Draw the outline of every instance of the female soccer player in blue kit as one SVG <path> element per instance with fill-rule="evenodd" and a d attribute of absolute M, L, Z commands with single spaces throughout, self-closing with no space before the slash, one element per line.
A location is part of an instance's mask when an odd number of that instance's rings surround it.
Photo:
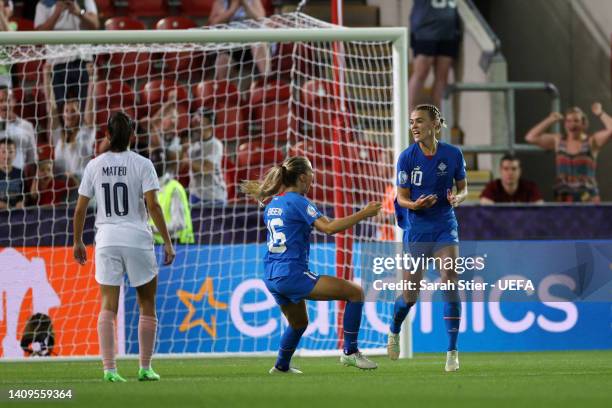
<path fill-rule="evenodd" d="M 310 162 L 305 157 L 290 157 L 280 165 L 273 168 L 265 175 L 263 182 L 255 181 L 246 181 L 242 183 L 242 191 L 248 194 L 261 203 L 271 198 L 264 211 L 264 221 L 268 230 L 267 245 L 268 249 L 264 259 L 265 271 L 264 282 L 290 324 L 282 335 L 276 364 L 269 370 L 270 374 L 282 374 L 286 373 L 301 374 L 300 370 L 290 367 L 290 360 L 308 324 L 308 319 L 305 299 L 318 301 L 339 300 L 347 301 L 343 320 L 344 336 L 344 349 L 340 361 L 345 365 L 365 369 L 376 369 L 377 365 L 358 352 L 357 341 L 362 313 L 364 297 L 363 289 L 353 282 L 329 276 L 320 276 L 308 269 L 310 233 L 313 227 L 320 231 L 330 235 L 350 228 L 366 218 L 376 216 L 382 207 L 380 202 L 371 202 L 363 209 L 347 217 L 332 220 L 321 214 L 315 205 L 305 197 L 313 181 L 313 172 Z"/>
<path fill-rule="evenodd" d="M 444 122 L 437 107 L 425 104 L 416 106 L 410 116 L 410 127 L 415 143 L 401 153 L 397 165 L 397 188 L 396 213 L 399 226 L 404 230 L 403 239 L 404 248 L 416 257 L 423 255 L 445 260 L 450 258 L 454 261 L 458 256 L 458 226 L 453 208 L 459 205 L 467 197 L 467 185 L 464 159 L 459 148 L 437 140 Z M 461 305 L 457 291 L 448 289 L 444 294 L 444 317 L 449 339 L 445 371 L 455 371 L 459 369 L 457 341 L 461 312 Z M 406 291 L 396 299 L 394 307 L 394 316 L 388 337 L 388 355 L 393 361 L 400 355 L 399 336 L 401 325 L 418 296 L 418 291 Z M 450 282 L 457 283 L 457 275 L 452 267 L 440 269 L 441 282 L 446 283 Z M 417 271 L 415 278 L 419 281 L 422 271 Z M 452 193 L 453 184 L 456 184 L 457 194 Z M 445 267 L 448 262 L 439 262 Z"/>

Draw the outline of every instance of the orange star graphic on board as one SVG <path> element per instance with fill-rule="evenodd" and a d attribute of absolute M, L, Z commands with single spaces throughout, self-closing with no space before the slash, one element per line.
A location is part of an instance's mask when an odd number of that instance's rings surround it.
<path fill-rule="evenodd" d="M 212 307 L 213 309 L 224 310 L 228 308 L 227 304 L 216 300 L 214 297 L 214 287 L 212 278 L 209 277 L 205 280 L 197 294 L 192 293 L 182 290 L 177 290 L 177 295 L 181 301 L 187 308 L 188 312 L 183 321 L 179 327 L 179 332 L 185 332 L 196 326 L 201 326 L 213 339 L 216 338 L 216 316 L 212 315 L 210 325 L 201 318 L 191 321 L 196 311 L 192 301 L 200 302 L 206 296 L 208 300 L 208 305 Z"/>

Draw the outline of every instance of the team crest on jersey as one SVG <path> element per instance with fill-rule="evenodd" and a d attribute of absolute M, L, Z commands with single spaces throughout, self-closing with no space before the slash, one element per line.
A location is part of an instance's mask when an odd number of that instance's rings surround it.
<path fill-rule="evenodd" d="M 408 177 L 407 172 L 403 170 L 398 173 L 398 183 L 401 185 L 405 184 L 408 180 Z"/>
<path fill-rule="evenodd" d="M 308 205 L 307 210 L 307 214 L 311 217 L 315 217 L 317 213 L 315 208 L 311 205 Z"/>
<path fill-rule="evenodd" d="M 442 159 L 443 160 L 439 160 L 437 166 L 437 176 L 445 176 L 447 173 L 448 165 L 446 162 L 446 160 Z"/>

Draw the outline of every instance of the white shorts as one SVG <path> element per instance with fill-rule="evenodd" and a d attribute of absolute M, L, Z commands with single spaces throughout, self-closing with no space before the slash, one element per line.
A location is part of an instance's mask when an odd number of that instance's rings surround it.
<path fill-rule="evenodd" d="M 97 282 L 103 285 L 116 286 L 121 286 L 123 282 L 123 277 L 126 272 L 131 287 L 139 287 L 149 282 L 158 275 L 158 268 L 154 251 L 145 249 L 115 246 L 113 247 L 95 248 L 95 278 Z"/>

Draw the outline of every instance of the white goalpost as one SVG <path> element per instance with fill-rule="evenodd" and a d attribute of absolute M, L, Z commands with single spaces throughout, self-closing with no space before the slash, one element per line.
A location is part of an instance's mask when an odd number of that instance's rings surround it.
<path fill-rule="evenodd" d="M 0 34 L 0 65 L 12 66 L 12 98 L 8 108 L 33 126 L 36 145 L 28 145 L 7 126 L 0 137 L 15 139 L 24 205 L 0 211 L 0 323 L 7 335 L 0 337 L 0 359 L 20 359 L 25 357 L 21 343 L 28 318 L 38 313 L 50 317 L 54 339 L 51 355 L 68 358 L 87 358 L 98 355 L 96 320 L 99 305 L 93 273 L 93 218 L 90 210 L 85 233 L 89 264 L 78 268 L 71 255 L 74 189 L 80 175 L 62 155 L 71 148 L 82 165 L 105 150 L 104 132 L 109 114 L 122 109 L 138 123 L 132 149 L 150 158 L 161 170 L 173 175 L 197 199 L 191 202 L 192 241 L 177 244 L 177 261 L 170 267 L 160 267 L 158 294 L 158 337 L 155 355 L 184 356 L 268 355 L 276 352 L 281 332 L 286 323 L 261 280 L 266 242 L 261 209 L 238 192 L 239 181 L 256 178 L 289 155 L 305 155 L 312 162 L 316 177 L 309 196 L 324 213 L 334 218 L 354 211 L 372 199 L 386 202 L 386 214 L 331 238 L 316 233 L 311 243 L 310 264 L 317 273 L 358 280 L 362 278 L 360 246 L 372 242 L 402 240 L 387 204 L 392 203 L 396 161 L 408 144 L 408 84 L 407 37 L 406 28 L 346 28 L 329 24 L 297 12 L 259 20 L 187 30 L 43 32 L 9 32 Z M 343 310 L 341 302 L 309 302 L 310 323 L 297 355 L 329 355 L 338 350 Z M 393 306 L 390 302 L 366 302 L 359 341 L 363 352 L 382 353 Z M 123 291 L 118 333 L 121 355 L 137 355 L 137 307 L 133 288 Z M 223 148 L 219 175 L 203 176 L 192 169 L 193 154 L 209 155 L 203 137 L 205 125 L 193 121 L 196 115 L 211 117 L 210 132 Z M 42 202 L 44 184 L 41 169 L 44 162 L 51 163 L 55 179 L 65 184 L 64 196 L 47 187 L 51 203 Z M 402 332 L 403 357 L 413 356 L 409 323 Z M 206 190 L 221 177 L 221 194 L 209 200 L 196 195 Z M 74 83 L 65 61 L 83 61 Z M 78 119 L 71 129 L 68 106 L 75 97 Z M 87 88 L 86 96 L 70 93 L 80 86 Z M 89 81 L 81 83 L 79 71 L 89 74 Z"/>

